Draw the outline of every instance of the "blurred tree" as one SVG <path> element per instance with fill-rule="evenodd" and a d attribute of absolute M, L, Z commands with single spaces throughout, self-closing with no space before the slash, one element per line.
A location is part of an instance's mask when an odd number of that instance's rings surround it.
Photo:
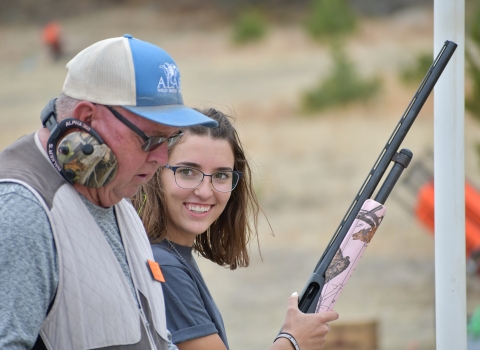
<path fill-rule="evenodd" d="M 344 105 L 354 101 L 366 101 L 375 95 L 379 90 L 381 83 L 380 78 L 366 79 L 360 77 L 353 63 L 349 61 L 343 47 L 343 43 L 347 35 L 352 34 L 357 26 L 357 15 L 346 0 L 312 0 L 309 15 L 306 24 L 307 32 L 315 39 L 329 45 L 334 66 L 329 76 L 325 79 L 320 81 L 317 86 L 303 93 L 301 100 L 301 109 L 307 112 L 324 109 L 336 105 Z"/>
<path fill-rule="evenodd" d="M 467 47 L 465 51 L 465 58 L 467 77 L 467 83 L 470 84 L 470 90 L 465 98 L 465 107 L 472 117 L 480 122 L 480 38 L 480 0 L 471 0 L 466 3 L 467 8 L 466 12 L 472 14 L 466 18 L 466 37 Z M 479 159 L 480 157 L 480 144 L 478 141 L 475 146 Z"/>
<path fill-rule="evenodd" d="M 419 84 L 425 76 L 431 66 L 433 62 L 433 56 L 431 52 L 426 53 L 422 53 L 418 55 L 412 65 L 410 65 L 401 70 L 400 77 L 403 82 L 407 84 Z"/>
<path fill-rule="evenodd" d="M 314 38 L 318 40 L 334 40 L 341 36 L 352 33 L 354 31 L 356 24 L 356 16 L 353 10 L 345 0 L 313 0 L 311 3 L 311 7 L 306 24 L 307 32 Z"/>
<path fill-rule="evenodd" d="M 264 37 L 267 29 L 267 24 L 266 19 L 259 10 L 255 8 L 252 8 L 241 13 L 235 22 L 233 28 L 233 33 L 232 37 L 234 42 L 237 44 L 244 44 L 248 42 L 257 41 Z"/>
<path fill-rule="evenodd" d="M 465 56 L 468 78 L 470 81 L 471 87 L 471 91 L 466 97 L 465 106 L 472 116 L 480 121 L 480 65 L 479 61 L 480 45 L 480 0 L 470 2 L 472 7 L 473 7 L 472 16 L 467 19 L 467 37 L 470 44 L 465 51 Z"/>
<path fill-rule="evenodd" d="M 334 63 L 334 67 L 330 75 L 324 80 L 320 82 L 318 86 L 304 93 L 302 101 L 302 108 L 307 112 L 324 109 L 331 106 L 340 105 L 354 101 L 366 101 L 375 95 L 381 86 L 381 82 L 379 78 L 375 78 L 368 80 L 361 78 L 358 74 L 354 66 L 348 59 L 342 47 L 338 45 L 332 45 L 332 54 Z"/>

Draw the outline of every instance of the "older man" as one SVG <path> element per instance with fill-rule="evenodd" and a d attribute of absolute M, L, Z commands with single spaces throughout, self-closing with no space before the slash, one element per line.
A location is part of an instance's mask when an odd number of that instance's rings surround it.
<path fill-rule="evenodd" d="M 180 74 L 175 63 L 168 53 L 154 45 L 126 35 L 97 42 L 83 50 L 67 64 L 68 72 L 61 96 L 47 105 L 42 113 L 43 128 L 34 134 L 23 137 L 3 151 L 0 157 L 0 349 L 165 349 L 169 347 L 162 290 L 147 237 L 134 209 L 125 198 L 133 196 L 140 185 L 145 184 L 159 167 L 167 163 L 167 146 L 181 137 L 180 127 L 199 124 L 215 126 L 216 122 L 185 106 L 182 100 Z"/>

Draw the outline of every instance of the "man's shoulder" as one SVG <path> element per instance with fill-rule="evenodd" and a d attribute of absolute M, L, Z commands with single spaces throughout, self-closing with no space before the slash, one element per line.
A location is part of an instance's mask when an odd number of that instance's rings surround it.
<path fill-rule="evenodd" d="M 0 222 L 2 226 L 2 239 L 10 239 L 20 244 L 25 240 L 29 241 L 31 240 L 51 245 L 51 241 L 53 237 L 48 216 L 44 207 L 36 196 L 26 187 L 20 184 L 9 182 L 0 183 Z"/>
<path fill-rule="evenodd" d="M 33 192 L 27 187 L 17 183 L 9 182 L 0 182 L 0 221 L 9 228 L 15 227 L 21 230 L 26 230 L 25 233 L 35 231 L 41 226 L 49 227 L 49 220 L 45 208 Z"/>
<path fill-rule="evenodd" d="M 59 188 L 67 183 L 58 173 L 48 158 L 46 152 L 43 148 L 37 141 L 35 134 L 30 134 L 21 138 L 0 152 L 0 179 L 4 181 L 13 181 L 27 185 L 33 189 L 34 193 L 40 195 L 43 201 L 49 209 L 53 206 L 53 200 Z"/>
<path fill-rule="evenodd" d="M 13 182 L 0 182 L 0 202 L 2 201 L 2 197 L 4 198 L 7 196 L 12 197 L 10 198 L 19 202 L 30 202 L 32 201 L 40 204 L 36 196 L 32 192 L 32 191 L 25 186 L 21 184 Z"/>

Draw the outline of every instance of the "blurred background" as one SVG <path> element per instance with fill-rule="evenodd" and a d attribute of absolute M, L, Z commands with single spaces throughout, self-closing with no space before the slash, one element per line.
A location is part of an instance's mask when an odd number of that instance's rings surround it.
<path fill-rule="evenodd" d="M 321 255 L 414 94 L 437 53 L 433 52 L 433 0 L 161 0 L 41 0 L 1 0 L 0 8 L 0 150 L 21 136 L 40 128 L 39 112 L 49 100 L 60 93 L 66 73 L 65 64 L 79 51 L 97 41 L 127 33 L 160 46 L 172 55 L 181 70 L 184 101 L 190 107 L 214 107 L 232 115 L 253 167 L 257 192 L 268 221 L 262 216 L 259 239 L 261 256 L 256 241 L 251 242 L 251 267 L 230 271 L 201 258 L 197 259 L 224 318 L 231 349 L 266 349 L 274 339 L 283 321 L 288 297 L 295 291 L 301 292 Z M 387 202 L 387 215 L 335 307 L 341 318 L 332 325 L 326 349 L 412 350 L 435 349 L 434 250 L 431 198 L 421 192 L 433 177 L 433 95 L 426 103 L 402 146 L 412 150 L 415 157 Z M 475 261 L 480 243 L 478 212 L 480 180 L 480 72 L 478 63 L 480 40 L 480 1 L 467 1 L 466 121 L 465 125 L 466 177 L 469 185 L 467 211 L 473 227 L 467 234 L 467 308 L 470 337 L 474 343 L 480 332 L 477 309 L 480 304 L 480 284 Z"/>

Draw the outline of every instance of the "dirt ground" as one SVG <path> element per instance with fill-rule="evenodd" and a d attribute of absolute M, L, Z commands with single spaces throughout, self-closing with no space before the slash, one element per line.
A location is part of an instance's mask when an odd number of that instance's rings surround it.
<path fill-rule="evenodd" d="M 263 262 L 254 243 L 251 247 L 252 261 L 250 268 L 230 271 L 198 258 L 199 264 L 223 315 L 231 349 L 266 349 L 274 338 L 283 320 L 287 299 L 292 292 L 302 290 L 321 254 L 411 99 L 416 88 L 403 85 L 398 78 L 398 71 L 421 53 L 433 51 L 433 17 L 431 7 L 405 11 L 388 18 L 364 19 L 356 35 L 347 41 L 348 56 L 365 76 L 379 75 L 383 81 L 382 94 L 368 103 L 333 109 L 310 116 L 303 116 L 297 111 L 300 93 L 313 85 L 330 70 L 331 62 L 327 48 L 311 41 L 299 26 L 272 27 L 264 41 L 244 47 L 231 46 L 229 28 L 206 26 L 208 18 L 202 13 L 188 20 L 176 18 L 149 8 L 119 8 L 60 21 L 64 30 L 67 55 L 59 62 L 51 62 L 40 40 L 40 27 L 24 25 L 0 26 L 0 150 L 23 134 L 36 130 L 40 125 L 39 114 L 46 102 L 61 91 L 67 59 L 95 41 L 128 33 L 161 46 L 173 56 L 181 70 L 184 100 L 191 107 L 216 107 L 236 115 L 236 124 L 254 168 L 256 189 L 274 232 L 274 238 L 265 219 L 261 221 L 260 239 Z M 400 184 L 387 202 L 387 216 L 342 295 L 336 305 L 342 323 L 370 320 L 378 322 L 379 350 L 435 349 L 434 264 L 434 243 L 432 237 L 416 220 L 412 212 L 414 196 L 402 207 L 399 197 L 409 190 Z M 415 160 L 420 160 L 433 146 L 433 103 L 429 98 L 403 145 L 413 151 Z M 475 185 L 480 183 L 480 171 L 474 151 L 480 128 L 471 118 L 466 118 L 466 175 Z M 480 302 L 480 281 L 475 277 L 467 277 L 467 311 L 471 312 Z"/>

